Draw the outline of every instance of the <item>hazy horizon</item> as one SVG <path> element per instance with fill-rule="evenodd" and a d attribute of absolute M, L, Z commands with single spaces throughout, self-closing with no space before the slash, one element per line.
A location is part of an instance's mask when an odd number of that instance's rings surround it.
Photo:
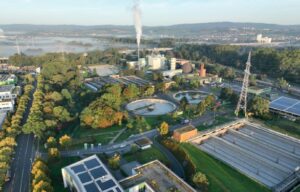
<path fill-rule="evenodd" d="M 167 26 L 179 24 L 207 23 L 228 21 L 229 22 L 256 23 L 276 24 L 285 25 L 299 25 L 300 12 L 297 10 L 300 5 L 300 1 L 294 0 L 267 0 L 263 1 L 255 0 L 251 1 L 243 0 L 166 0 L 141 0 L 142 14 L 142 23 L 146 26 Z M 82 25 L 86 26 L 101 25 L 133 25 L 132 7 L 135 1 L 131 0 L 71 0 L 11 0 L 2 2 L 0 6 L 5 7 L 0 14 L 0 24 L 24 24 L 47 25 Z"/>

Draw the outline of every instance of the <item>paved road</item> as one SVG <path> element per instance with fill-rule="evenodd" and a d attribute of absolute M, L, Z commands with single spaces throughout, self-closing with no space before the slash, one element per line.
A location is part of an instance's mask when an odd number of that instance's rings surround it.
<path fill-rule="evenodd" d="M 164 153 L 165 157 L 166 156 L 170 163 L 170 166 L 173 172 L 180 177 L 184 179 L 185 179 L 185 174 L 184 169 L 182 165 L 172 153 L 166 148 L 159 143 L 154 139 L 153 140 L 153 145 L 157 147 L 160 151 Z"/>
<path fill-rule="evenodd" d="M 12 163 L 11 166 L 11 180 L 5 184 L 4 189 L 5 192 L 29 192 L 32 160 L 33 161 L 34 160 L 36 151 L 35 150 L 35 144 L 36 140 L 32 134 L 22 134 L 18 136 L 16 140 L 18 145 L 17 145 L 15 153 L 15 158 Z M 30 109 L 32 105 L 32 99 L 28 104 L 22 122 L 22 126 L 25 124 L 29 115 Z M 31 98 L 33 94 L 35 90 L 35 89 L 34 89 L 31 94 Z M 36 88 L 36 84 L 35 82 L 35 86 Z"/>
<path fill-rule="evenodd" d="M 102 153 L 107 152 L 105 153 L 114 152 L 125 150 L 129 150 L 127 149 L 131 147 L 129 146 L 136 141 L 144 137 L 153 138 L 159 134 L 157 130 L 155 129 L 154 129 L 140 134 L 135 135 L 120 143 L 114 144 L 110 144 L 98 147 L 98 146 L 93 148 L 93 149 L 90 148 L 86 150 L 84 149 L 75 150 L 71 151 L 63 151 L 61 152 L 61 156 L 76 156 L 89 155 L 97 153 Z M 205 122 L 209 121 L 213 119 L 213 114 L 214 113 L 210 112 L 198 118 L 192 120 L 191 124 L 195 126 L 197 126 Z M 170 131 L 172 131 L 186 125 L 178 124 L 170 127 Z M 48 155 L 44 153 L 43 155 Z"/>

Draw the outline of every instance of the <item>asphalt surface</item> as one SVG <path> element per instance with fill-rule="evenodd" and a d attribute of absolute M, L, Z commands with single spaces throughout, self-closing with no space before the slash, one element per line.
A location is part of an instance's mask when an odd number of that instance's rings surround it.
<path fill-rule="evenodd" d="M 7 182 L 4 186 L 4 191 L 7 192 L 29 192 L 30 190 L 30 183 L 31 171 L 32 161 L 34 160 L 36 152 L 35 148 L 36 142 L 35 138 L 34 138 L 33 134 L 20 134 L 16 139 L 17 143 L 17 147 L 15 149 L 15 153 L 14 158 L 11 165 L 11 180 Z M 32 98 L 29 102 L 26 109 L 23 120 L 22 121 L 22 126 L 25 124 L 29 115 L 30 109 L 32 105 Z M 35 90 L 35 89 L 34 89 L 31 94 L 31 99 L 32 97 Z M 36 87 L 36 83 L 35 82 L 34 87 Z"/>
<path fill-rule="evenodd" d="M 180 177 L 184 179 L 185 179 L 185 174 L 184 169 L 182 165 L 177 159 L 169 150 L 159 143 L 154 139 L 153 140 L 153 145 L 156 147 L 166 156 L 170 163 L 170 167 L 174 173 Z"/>

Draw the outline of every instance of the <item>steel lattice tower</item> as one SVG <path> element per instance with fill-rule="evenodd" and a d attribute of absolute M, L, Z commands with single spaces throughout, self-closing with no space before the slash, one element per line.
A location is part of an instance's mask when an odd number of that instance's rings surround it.
<path fill-rule="evenodd" d="M 248 92 L 249 78 L 250 74 L 251 60 L 251 52 L 250 50 L 248 57 L 247 63 L 246 64 L 246 68 L 244 72 L 245 73 L 244 76 L 243 83 L 241 91 L 240 96 L 235 112 L 235 113 L 237 117 L 241 109 L 243 109 L 246 119 L 248 117 L 247 114 L 247 96 Z"/>

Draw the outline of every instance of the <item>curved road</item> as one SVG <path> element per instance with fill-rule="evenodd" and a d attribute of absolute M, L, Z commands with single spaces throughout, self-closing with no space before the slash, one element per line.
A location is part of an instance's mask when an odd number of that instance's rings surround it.
<path fill-rule="evenodd" d="M 182 178 L 185 179 L 185 174 L 184 169 L 182 165 L 177 159 L 169 150 L 159 143 L 154 139 L 153 140 L 153 145 L 158 148 L 161 152 L 163 152 L 165 156 L 166 156 L 169 161 L 170 162 L 172 171 L 177 175 Z"/>

